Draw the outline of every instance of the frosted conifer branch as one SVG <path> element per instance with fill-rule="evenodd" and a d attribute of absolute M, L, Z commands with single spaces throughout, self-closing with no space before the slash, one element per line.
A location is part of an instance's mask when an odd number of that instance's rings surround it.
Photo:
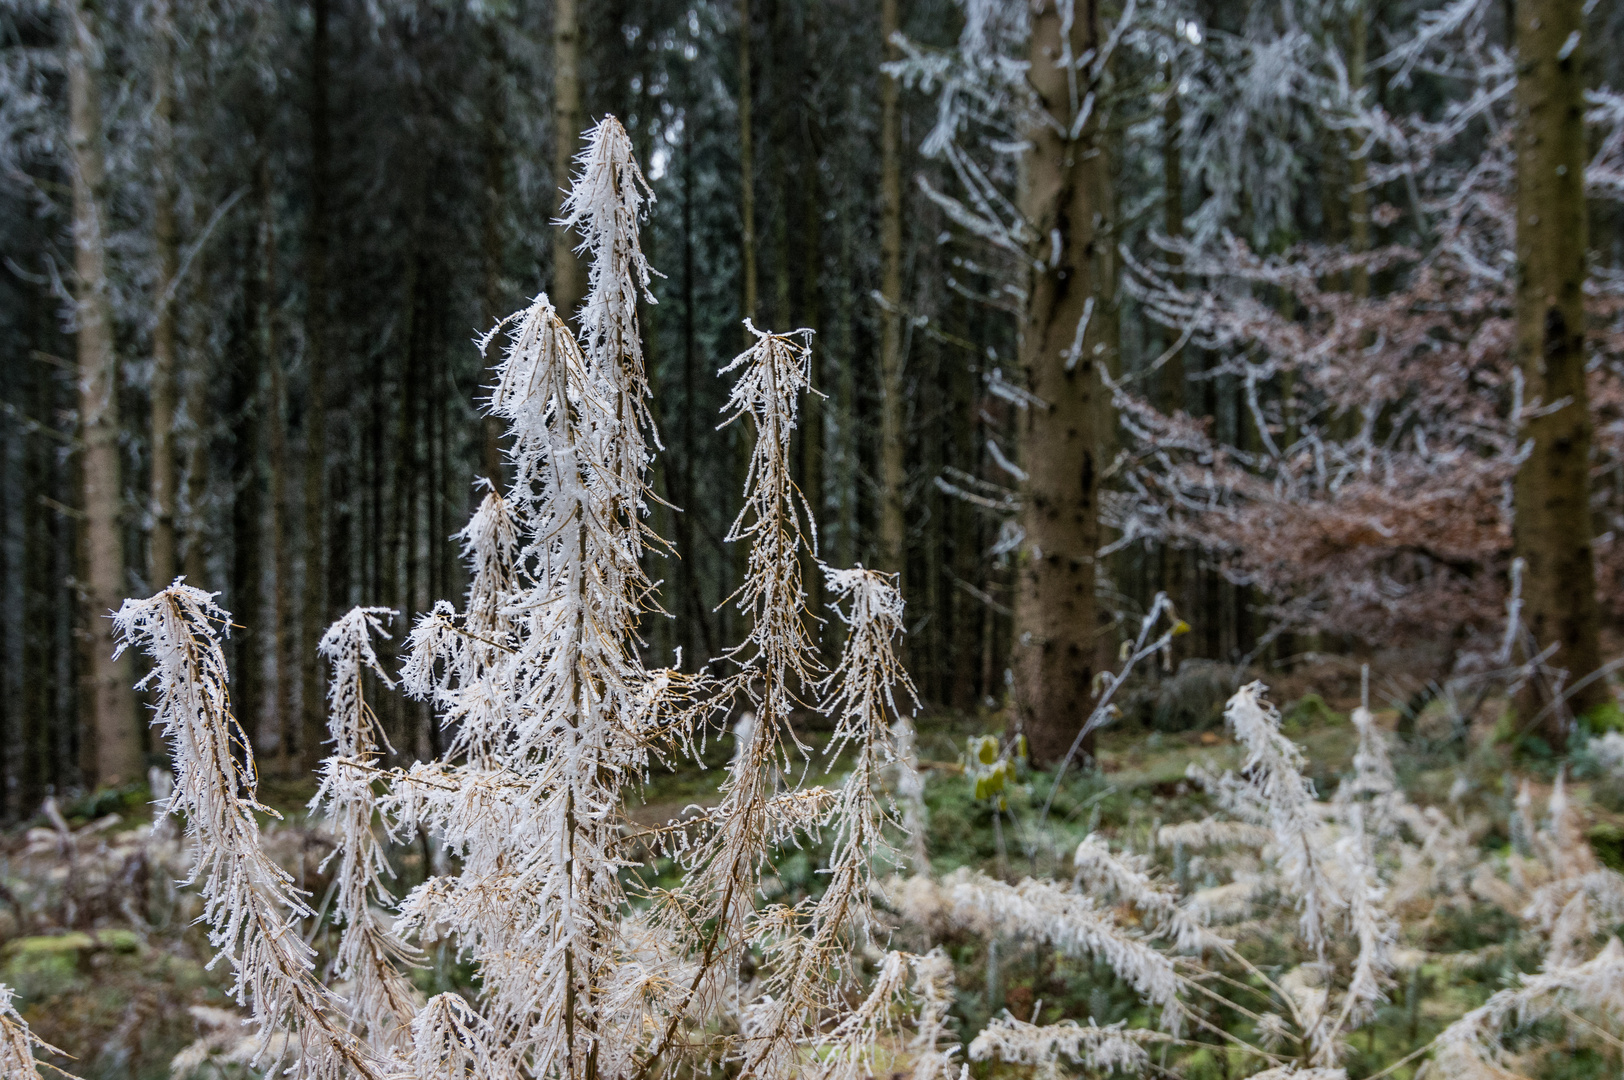
<path fill-rule="evenodd" d="M 863 1001 L 855 1008 L 846 1013 L 832 1030 L 817 1039 L 815 1045 L 818 1063 L 814 1074 L 822 1080 L 866 1080 L 873 1075 L 872 1065 L 880 1036 L 895 1027 L 893 1008 L 901 1001 L 906 990 L 909 973 L 908 955 L 892 950 L 886 954 L 873 984 Z"/>
<path fill-rule="evenodd" d="M 1180 1042 L 1177 1038 L 1150 1028 L 1128 1028 L 1122 1021 L 1101 1028 L 1092 1020 L 1085 1026 L 1068 1019 L 1042 1026 L 1019 1020 L 1006 1013 L 992 1019 L 970 1044 L 968 1057 L 975 1061 L 996 1060 L 1008 1063 L 1038 1066 L 1041 1075 L 1058 1076 L 1062 1057 L 1088 1069 L 1108 1073 L 1118 1070 L 1125 1075 L 1137 1075 L 1146 1071 L 1151 1063 L 1147 1047 Z"/>
<path fill-rule="evenodd" d="M 1470 1011 L 1446 1028 L 1433 1042 L 1434 1057 L 1426 1072 L 1430 1080 L 1453 1078 L 1496 1080 L 1507 1075 L 1501 1032 L 1509 1020 L 1528 1023 L 1562 1006 L 1599 1011 L 1624 1021 L 1624 945 L 1613 936 L 1593 959 L 1581 964 L 1522 976 L 1521 985 L 1496 992 L 1484 1005 Z"/>
<path fill-rule="evenodd" d="M 1224 717 L 1247 753 L 1242 784 L 1264 812 L 1273 831 L 1280 872 L 1288 890 L 1296 899 L 1300 911 L 1299 926 L 1304 942 L 1312 949 L 1322 952 L 1325 944 L 1325 920 L 1345 904 L 1319 853 L 1317 838 L 1321 824 L 1311 781 L 1302 776 L 1304 760 L 1301 750 L 1279 731 L 1279 712 L 1261 696 L 1266 688 L 1255 682 L 1239 690 L 1227 704 Z"/>
<path fill-rule="evenodd" d="M 1063 890 L 1052 883 L 1030 879 L 1013 886 L 962 869 L 942 882 L 956 919 L 983 933 L 1022 934 L 1048 943 L 1063 954 L 1075 957 L 1090 956 L 1105 962 L 1147 1002 L 1161 1006 L 1163 1027 L 1173 1027 L 1181 1011 L 1178 998 L 1181 980 L 1170 958 L 1149 945 L 1144 938 L 1122 927 L 1088 895 Z"/>
<path fill-rule="evenodd" d="M 1215 946 L 1223 947 L 1230 944 L 1212 932 L 1186 907 L 1180 904 L 1177 892 L 1171 885 L 1151 877 L 1148 859 L 1112 852 L 1102 837 L 1091 833 L 1079 845 L 1074 855 L 1076 874 L 1074 885 L 1092 896 L 1112 897 L 1132 904 L 1158 932 L 1169 936 L 1179 950 L 1196 951 Z"/>
<path fill-rule="evenodd" d="M 375 1063 L 363 1044 L 344 1027 L 342 1003 L 313 976 L 314 955 L 298 931 L 294 920 L 312 914 L 290 876 L 263 852 L 255 812 L 273 812 L 259 803 L 251 746 L 229 708 L 226 665 L 215 625 L 229 625 L 229 614 L 215 605 L 212 595 L 178 582 L 147 600 L 126 600 L 113 619 L 121 650 L 135 644 L 152 659 L 153 669 L 140 685 L 156 688 L 155 720 L 170 746 L 177 777 L 166 810 L 183 814 L 196 853 L 188 884 L 202 880 L 203 920 L 210 925 L 209 942 L 233 969 L 232 997 L 249 1008 L 260 1031 L 260 1060 L 279 1057 L 274 1036 L 291 1032 L 297 1044 L 296 1074 L 309 1080 L 339 1080 L 355 1076 L 380 1080 Z"/>
<path fill-rule="evenodd" d="M 482 1016 L 459 995 L 453 992 L 445 992 L 432 997 L 417 1014 L 411 1023 L 413 1075 L 421 1080 L 432 1078 L 448 1080 L 507 1080 L 511 1075 L 502 1059 L 491 1053 L 492 1034 Z"/>
<path fill-rule="evenodd" d="M 639 243 L 638 226 L 654 196 L 633 157 L 631 140 L 618 119 L 608 115 L 585 134 L 587 144 L 575 159 L 579 170 L 560 209 L 560 227 L 575 228 L 584 236 L 578 251 L 590 255 L 587 293 L 580 312 L 581 342 L 596 379 L 610 400 L 619 438 L 611 439 L 611 470 L 621 486 L 621 497 L 630 501 L 616 512 L 637 513 L 645 490 L 645 473 L 651 457 L 644 435 L 659 443 L 646 403 L 650 390 L 645 370 L 637 308 L 639 300 L 656 303 L 649 287 L 651 271 Z"/>
<path fill-rule="evenodd" d="M 956 1063 L 955 1057 L 960 1048 L 958 1041 L 948 1027 L 948 1017 L 955 998 L 954 972 L 952 962 L 941 949 L 937 948 L 922 956 L 911 958 L 915 976 L 914 993 L 919 1002 L 914 1034 L 907 1045 L 913 1056 L 913 1075 L 916 1080 L 952 1080 Z"/>
<path fill-rule="evenodd" d="M 36 1047 L 48 1053 L 65 1056 L 64 1052 L 42 1040 L 33 1033 L 13 1005 L 13 990 L 9 987 L 0 983 L 0 1076 L 12 1080 L 36 1080 L 39 1074 L 33 1052 Z"/>
<path fill-rule="evenodd" d="M 1161 826 L 1157 834 L 1157 843 L 1164 846 L 1179 844 L 1194 848 L 1234 845 L 1262 848 L 1273 840 L 1273 833 L 1267 828 L 1245 822 L 1227 821 L 1215 818 L 1206 818 Z"/>
<path fill-rule="evenodd" d="M 387 909 L 395 903 L 382 878 L 393 871 L 372 827 L 376 805 L 371 768 L 387 742 L 363 694 L 363 673 L 370 668 L 387 687 L 394 685 L 381 668 L 370 635 L 385 633 L 379 617 L 395 615 L 390 609 L 357 607 L 335 622 L 322 637 L 317 648 L 332 666 L 329 700 L 329 726 L 335 750 L 323 763 L 321 784 L 310 804 L 311 813 L 324 813 L 338 843 L 321 868 L 338 859 L 335 916 L 344 928 L 336 955 L 335 976 L 350 983 L 349 1000 L 356 1019 L 363 1023 L 375 1051 L 402 1050 L 417 1007 L 412 988 L 399 967 L 419 962 L 420 955 L 375 916 L 372 905 Z"/>

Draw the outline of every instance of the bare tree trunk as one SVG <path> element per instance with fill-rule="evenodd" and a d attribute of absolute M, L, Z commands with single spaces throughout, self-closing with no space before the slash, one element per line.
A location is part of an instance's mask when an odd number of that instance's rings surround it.
<path fill-rule="evenodd" d="M 754 147 L 752 109 L 752 70 L 751 41 L 753 27 L 750 0 L 739 0 L 739 86 L 738 109 L 740 146 L 741 280 L 743 318 L 754 319 L 758 309 L 758 284 L 755 212 Z M 751 344 L 750 334 L 745 332 L 745 344 Z"/>
<path fill-rule="evenodd" d="M 755 213 L 754 140 L 752 109 L 752 46 L 753 23 L 750 0 L 739 0 L 738 58 L 739 68 L 738 113 L 740 148 L 741 276 L 741 309 L 743 318 L 754 320 L 758 314 L 758 280 Z M 732 486 L 735 491 L 744 491 L 750 466 L 753 433 L 743 421 L 729 425 L 732 449 L 734 480 Z M 737 543 L 732 546 L 732 575 L 725 592 L 730 595 L 746 578 L 750 545 Z M 725 613 L 724 635 L 731 640 L 742 636 L 742 631 L 732 624 L 739 616 L 730 604 Z M 748 347 L 754 340 L 748 330 L 741 330 L 744 346 Z"/>
<path fill-rule="evenodd" d="M 265 309 L 263 329 L 265 356 L 269 377 L 269 399 L 266 411 L 274 585 L 273 593 L 275 692 L 270 711 L 270 727 L 275 738 L 274 767 L 279 774 L 289 774 L 294 760 L 296 719 L 300 714 L 300 702 L 296 689 L 292 597 L 294 588 L 292 546 L 289 530 L 287 478 L 290 466 L 286 435 L 285 383 L 277 318 L 277 252 L 273 196 L 268 158 L 262 154 L 260 161 L 261 231 Z"/>
<path fill-rule="evenodd" d="M 1371 243 L 1368 183 L 1368 156 L 1364 151 L 1364 132 L 1355 129 L 1348 132 L 1350 182 L 1348 192 L 1348 217 L 1351 250 L 1357 253 L 1369 252 Z M 1368 28 L 1366 11 L 1361 4 L 1354 12 L 1350 21 L 1351 44 L 1348 69 L 1349 85 L 1357 92 L 1365 83 Z M 1352 269 L 1350 276 L 1350 288 L 1355 297 L 1362 299 L 1370 295 L 1369 271 L 1361 265 Z"/>
<path fill-rule="evenodd" d="M 1570 682 L 1592 674 L 1600 666 L 1588 475 L 1591 435 L 1585 376 L 1583 288 L 1586 272 L 1585 134 L 1583 120 L 1582 0 L 1521 0 L 1516 9 L 1517 85 L 1517 349 L 1528 401 L 1552 410 L 1524 423 L 1522 436 L 1532 440 L 1532 450 L 1518 471 L 1514 488 L 1514 548 L 1526 564 L 1523 592 L 1525 618 L 1537 648 L 1559 644 L 1553 663 L 1569 671 Z M 1570 708 L 1579 715 L 1611 698 L 1602 679 L 1575 692 Z M 1567 738 L 1566 709 L 1552 709 L 1540 732 L 1555 750 L 1563 749 Z M 1524 713 L 1548 703 L 1534 686 L 1519 703 Z"/>
<path fill-rule="evenodd" d="M 902 313 L 902 193 L 898 79 L 889 74 L 881 74 L 881 261 L 882 333 L 880 363 L 880 432 L 878 554 L 881 569 L 898 573 L 904 569 L 906 557 L 904 510 L 905 460 L 905 400 Z M 891 39 L 899 28 L 898 0 L 881 0 L 881 29 L 885 57 L 889 62 L 899 58 L 900 52 Z"/>
<path fill-rule="evenodd" d="M 554 0 L 554 179 L 560 201 L 572 175 L 572 165 L 582 127 L 579 64 L 579 34 L 577 0 Z M 553 285 L 551 299 L 558 310 L 568 319 L 585 295 L 584 276 L 573 246 L 578 242 L 573 230 L 555 229 L 553 249 Z"/>
<path fill-rule="evenodd" d="M 127 586 L 121 522 L 121 485 L 118 394 L 119 378 L 106 267 L 103 190 L 105 176 L 100 99 L 100 80 L 103 57 L 96 12 L 86 0 L 62 0 L 67 27 L 66 60 L 69 101 L 69 140 L 72 153 L 73 229 L 77 298 L 76 308 L 84 544 L 83 595 L 87 659 L 88 732 L 93 740 L 93 780 L 101 786 L 115 786 L 140 777 L 142 758 L 128 659 L 113 659 L 114 644 L 108 614 L 121 604 Z"/>
<path fill-rule="evenodd" d="M 502 223 L 502 212 L 506 191 L 505 144 L 503 135 L 502 84 L 503 59 L 498 15 L 491 14 L 485 26 L 487 61 L 484 116 L 484 195 L 482 225 L 484 331 L 503 316 L 501 282 L 504 249 Z M 495 415 L 483 417 L 482 466 L 484 476 L 500 489 L 502 485 L 501 423 Z"/>
<path fill-rule="evenodd" d="M 155 162 L 154 237 L 157 256 L 157 276 L 154 286 L 155 321 L 152 329 L 151 436 L 151 512 L 153 517 L 149 555 L 149 587 L 164 589 L 176 575 L 177 460 L 174 440 L 176 404 L 176 340 L 174 291 L 178 260 L 175 208 L 176 194 L 174 136 L 173 55 L 174 24 L 171 0 L 155 0 L 152 30 L 155 45 L 154 94 L 152 129 Z"/>
<path fill-rule="evenodd" d="M 274 641 L 274 633 L 268 634 L 263 620 L 265 467 L 262 443 L 265 412 L 266 321 L 271 310 L 264 267 L 263 233 L 257 228 L 250 233 L 243 285 L 241 332 L 229 338 L 231 404 L 229 432 L 232 447 L 231 560 L 229 575 L 229 605 L 235 625 L 228 641 L 232 702 L 235 714 L 253 741 L 256 752 L 271 756 L 277 735 L 265 706 L 270 649 L 265 646 Z M 263 173 L 256 168 L 252 185 L 257 189 L 263 182 Z M 263 194 L 254 190 L 251 201 L 260 202 Z"/>
<path fill-rule="evenodd" d="M 821 332 L 822 224 L 823 205 L 820 172 L 824 139 L 821 121 L 814 103 L 808 102 L 804 107 L 807 164 L 803 176 L 803 269 L 801 277 L 800 325 Z M 823 514 L 824 484 L 824 399 L 813 393 L 803 402 L 800 481 L 802 492 L 820 522 Z M 809 71 L 806 83 L 816 85 L 817 32 L 820 28 L 821 4 L 812 0 L 805 16 Z M 803 574 L 809 611 L 820 614 L 823 607 L 823 582 L 821 573 L 809 559 Z M 811 360 L 811 386 L 816 390 L 823 391 L 824 351 L 822 342 L 815 337 Z"/>
<path fill-rule="evenodd" d="M 300 761 L 304 771 L 315 771 L 323 755 L 326 732 L 323 687 L 316 648 L 327 623 L 327 429 L 325 379 L 327 362 L 327 265 L 328 243 L 327 187 L 331 153 L 329 101 L 329 0 L 312 0 L 313 27 L 311 42 L 310 158 L 304 260 L 306 293 L 305 322 L 305 353 L 307 369 L 303 492 L 305 561 L 300 625 L 301 701 Z"/>
<path fill-rule="evenodd" d="M 1111 302 L 1101 263 L 1108 258 L 1101 199 L 1107 174 L 1096 113 L 1074 140 L 1066 137 L 1083 95 L 1058 64 L 1068 45 L 1071 57 L 1091 56 L 1102 44 L 1096 0 L 1079 0 L 1068 43 L 1063 41 L 1061 16 L 1052 2 L 1033 9 L 1029 75 L 1042 107 L 1055 121 L 1032 126 L 1024 211 L 1041 241 L 1023 321 L 1020 353 L 1029 388 L 1042 401 L 1021 413 L 1018 430 L 1021 464 L 1029 476 L 1022 488 L 1024 547 L 1020 557 L 1012 648 L 1017 716 L 1035 762 L 1050 764 L 1062 759 L 1088 716 L 1098 628 L 1094 596 L 1099 535 L 1098 484 L 1102 388 L 1094 364 L 1094 346 L 1106 340 L 1103 307 Z"/>
<path fill-rule="evenodd" d="M 1181 134 L 1182 128 L 1182 109 L 1178 89 L 1179 75 L 1170 61 L 1166 68 L 1168 88 L 1163 110 L 1163 132 L 1162 153 L 1164 176 L 1162 231 L 1170 241 L 1181 241 L 1184 236 L 1183 183 Z M 1184 409 L 1187 380 L 1183 350 L 1176 347 L 1177 337 L 1169 343 L 1170 354 L 1164 363 L 1160 375 L 1161 394 L 1164 409 L 1170 413 Z M 1174 286 L 1183 288 L 1185 278 L 1181 270 L 1183 259 L 1181 254 L 1168 253 L 1166 257 Z"/>
<path fill-rule="evenodd" d="M 213 355 L 209 345 L 209 328 L 205 323 L 195 322 L 188 330 L 187 363 L 184 386 L 187 439 L 185 538 L 182 567 L 189 583 L 200 588 L 208 588 L 205 502 L 208 496 L 209 444 L 209 384 L 205 372 L 208 358 Z M 200 264 L 195 276 L 197 287 L 196 304 L 199 311 L 210 311 L 212 294 L 208 252 L 200 254 Z"/>
<path fill-rule="evenodd" d="M 1181 241 L 1185 235 L 1183 200 L 1182 147 L 1182 110 L 1179 91 L 1180 75 L 1170 60 L 1166 68 L 1168 87 L 1163 112 L 1163 137 L 1162 152 L 1164 175 L 1163 210 L 1163 231 L 1170 241 Z M 1175 337 L 1169 344 L 1170 354 L 1165 361 L 1161 373 L 1161 395 L 1164 409 L 1169 413 L 1185 410 L 1188 381 L 1183 350 Z M 1165 540 L 1161 549 L 1161 588 L 1179 611 L 1187 607 L 1185 595 L 1187 552 Z M 1169 253 L 1167 257 L 1172 281 L 1177 288 L 1184 287 L 1185 277 L 1181 270 L 1182 254 Z M 1171 660 L 1175 662 L 1183 648 L 1182 642 L 1174 642 Z"/>

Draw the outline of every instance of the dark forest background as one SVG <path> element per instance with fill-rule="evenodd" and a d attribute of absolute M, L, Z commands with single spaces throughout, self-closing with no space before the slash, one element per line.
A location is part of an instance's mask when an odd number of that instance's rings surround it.
<path fill-rule="evenodd" d="M 0 53 L 6 66 L 0 195 L 0 739 L 0 817 L 29 816 L 47 794 L 81 791 L 94 779 L 84 678 L 101 635 L 84 584 L 85 515 L 73 296 L 73 207 L 64 47 L 72 8 L 96 20 L 106 177 L 102 192 L 116 378 L 118 517 L 126 596 L 146 595 L 180 572 L 231 610 L 232 697 L 269 773 L 314 761 L 310 722 L 322 723 L 312 635 L 354 603 L 392 606 L 397 647 L 413 617 L 466 587 L 456 538 L 494 461 L 478 407 L 489 364 L 473 340 L 539 290 L 554 289 L 559 146 L 604 113 L 623 120 L 657 198 L 642 234 L 658 301 L 643 312 L 662 452 L 656 470 L 653 524 L 682 554 L 652 566 L 669 616 L 646 623 L 650 658 L 693 666 L 741 636 L 726 600 L 739 570 L 724 536 L 739 501 L 740 427 L 716 429 L 727 384 L 715 372 L 745 346 L 744 316 L 765 327 L 814 329 L 814 398 L 806 403 L 800 470 L 828 561 L 900 570 L 908 608 L 907 662 L 928 708 L 994 711 L 1005 704 L 1013 590 L 1002 517 L 954 492 L 1009 478 L 987 445 L 1014 425 L 1010 401 L 988 384 L 1015 364 L 1017 319 L 999 276 L 949 240 L 957 226 L 915 181 L 951 188 L 947 166 L 918 149 L 939 108 L 936 96 L 903 86 L 896 97 L 902 210 L 899 293 L 883 295 L 883 5 L 862 0 L 581 0 L 577 3 L 340 1 L 50 4 L 0 4 Z M 1262 595 L 1215 550 L 1180 553 L 1180 658 L 1249 663 L 1387 645 L 1326 632 L 1273 634 Z M 1221 159 L 1187 168 L 1172 201 L 1280 252 L 1301 241 L 1349 242 L 1350 162 L 1341 136 L 1309 127 L 1295 147 L 1284 221 L 1262 224 L 1245 196 L 1219 204 Z M 1160 106 L 1149 96 L 1112 113 L 1119 244 L 1144 254 L 1168 221 Z M 904 550 L 883 545 L 882 324 L 900 309 Z M 1105 621 L 1131 629 L 1169 573 L 1160 544 L 1128 545 L 1100 565 Z M 1183 406 L 1227 444 L 1247 443 L 1245 388 L 1208 353 L 1192 353 Z M 898 27 L 921 47 L 951 48 L 964 26 L 964 8 L 948 0 L 899 3 Z M 1140 370 L 1175 338 L 1125 291 L 1120 296 L 1120 370 Z M 1372 2 L 1324 24 L 1368 37 L 1372 54 L 1415 22 L 1423 5 Z M 430 756 L 441 737 L 430 710 L 386 695 L 384 725 L 401 756 Z M 560 130 L 558 11 L 568 8 L 579 28 L 576 130 Z M 1591 13 L 1594 81 L 1605 81 L 1624 50 L 1624 16 L 1604 3 Z M 1265 4 L 1204 2 L 1189 11 L 1211 37 L 1253 33 Z M 153 498 L 155 437 L 174 461 L 173 519 Z M 1590 244 L 1617 264 L 1624 256 L 1622 220 L 1598 213 Z M 1398 179 L 1381 198 L 1405 208 L 1375 240 L 1407 241 L 1409 204 Z M 1373 73 L 1370 92 L 1414 102 L 1446 92 L 1425 80 L 1401 91 Z M 1146 62 L 1144 86 L 1166 77 Z"/>

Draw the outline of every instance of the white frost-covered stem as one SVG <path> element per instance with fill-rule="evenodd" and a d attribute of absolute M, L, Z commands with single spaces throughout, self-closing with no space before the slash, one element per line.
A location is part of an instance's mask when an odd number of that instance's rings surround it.
<path fill-rule="evenodd" d="M 376 917 L 372 907 L 390 908 L 395 902 L 382 878 L 392 871 L 372 826 L 376 807 L 373 765 L 385 740 L 363 693 L 364 672 L 371 669 L 387 687 L 394 685 L 379 664 L 370 635 L 385 633 L 379 616 L 394 616 L 389 609 L 356 607 L 335 622 L 322 637 L 317 648 L 332 666 L 329 700 L 329 726 L 335 750 L 323 763 L 321 784 L 310 805 L 311 812 L 325 814 L 338 844 L 322 868 L 337 858 L 335 916 L 344 928 L 336 955 L 335 975 L 350 984 L 349 999 L 356 1018 L 363 1023 L 375 1049 L 403 1049 L 416 1008 L 412 988 L 400 968 L 418 961 L 418 953 Z"/>

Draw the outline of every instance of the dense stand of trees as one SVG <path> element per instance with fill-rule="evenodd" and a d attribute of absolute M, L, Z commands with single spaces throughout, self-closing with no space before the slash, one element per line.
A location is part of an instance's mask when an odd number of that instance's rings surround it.
<path fill-rule="evenodd" d="M 566 311 L 585 290 L 580 264 L 549 222 L 580 129 L 607 112 L 622 118 L 658 196 L 643 243 L 661 277 L 645 319 L 661 454 L 653 513 L 682 556 L 652 564 L 669 616 L 644 628 L 650 652 L 694 664 L 741 636 L 727 599 L 741 570 L 722 538 L 738 503 L 746 449 L 738 426 L 716 429 L 724 388 L 713 373 L 745 343 L 741 322 L 817 331 L 797 469 L 830 562 L 900 571 L 909 609 L 909 665 L 927 702 L 958 709 L 1012 703 L 1042 759 L 1062 754 L 1087 708 L 1090 681 L 1159 588 L 1193 626 L 1178 655 L 1234 659 L 1354 642 L 1296 607 L 1303 585 L 1257 570 L 1237 534 L 1137 528 L 1109 499 L 1137 499 L 1144 448 L 1118 424 L 1106 376 L 1168 416 L 1184 415 L 1256 476 L 1274 441 L 1291 445 L 1308 426 L 1298 374 L 1236 366 L 1258 349 L 1241 335 L 1181 332 L 1166 298 L 1198 283 L 1308 327 L 1315 312 L 1284 282 L 1222 283 L 1197 257 L 1239 236 L 1247 257 L 1442 249 L 1438 190 L 1374 136 L 1370 114 L 1448 116 L 1471 81 L 1434 64 L 1402 78 L 1377 60 L 1429 24 L 1431 3 L 1140 3 L 1120 36 L 1121 5 L 928 0 L 567 0 L 533 4 L 366 0 L 13 0 L 0 9 L 0 460 L 0 746 L 4 816 L 28 814 L 47 792 L 139 779 L 150 753 L 127 660 L 113 661 L 106 611 L 183 573 L 231 610 L 232 696 L 269 770 L 306 771 L 320 755 L 322 697 L 315 644 L 329 620 L 360 600 L 395 607 L 394 648 L 412 618 L 466 588 L 456 538 L 481 478 L 502 479 L 497 429 L 478 412 L 489 364 L 469 341 L 540 289 Z M 1575 568 L 1594 560 L 1604 581 L 1620 492 L 1605 460 L 1608 400 L 1584 407 L 1585 370 L 1616 359 L 1615 307 L 1585 314 L 1582 173 L 1609 129 L 1580 118 L 1583 90 L 1615 84 L 1624 14 L 1597 4 L 1578 51 L 1565 44 L 1584 7 L 1571 0 L 1524 0 L 1470 16 L 1492 48 L 1522 50 L 1517 114 L 1539 134 L 1516 144 L 1521 180 L 1516 311 L 1526 396 L 1569 403 L 1532 419 L 1533 454 L 1515 492 L 1530 630 L 1576 672 L 1597 666 L 1596 628 L 1617 615 Z M 962 53 L 966 24 L 1028 67 L 1041 108 L 1000 117 L 1028 146 L 978 174 L 971 157 L 943 151 L 941 86 L 900 60 Z M 1310 277 L 1321 291 L 1372 304 L 1409 286 L 1404 271 L 1357 260 Z M 958 213 L 977 174 L 1026 219 L 1018 244 L 999 247 Z M 428 756 L 442 747 L 430 712 L 394 699 L 383 725 L 399 754 Z M 1596 267 L 1619 263 L 1624 217 L 1599 203 L 1588 233 Z M 1471 161 L 1499 136 L 1480 116 L 1428 160 Z M 1337 75 L 1357 109 L 1308 100 L 1290 65 Z M 1508 581 L 1509 545 L 1465 569 L 1495 607 Z M 1388 578 L 1405 588 L 1453 562 L 1409 551 Z M 1099 56 L 1079 92 L 1052 58 Z M 1325 428 L 1354 438 L 1360 411 L 1345 403 Z M 1480 622 L 1442 635 L 1462 650 L 1493 629 Z M 1160 277 L 1137 285 L 1123 254 Z M 1598 679 L 1577 703 L 1603 700 Z"/>

